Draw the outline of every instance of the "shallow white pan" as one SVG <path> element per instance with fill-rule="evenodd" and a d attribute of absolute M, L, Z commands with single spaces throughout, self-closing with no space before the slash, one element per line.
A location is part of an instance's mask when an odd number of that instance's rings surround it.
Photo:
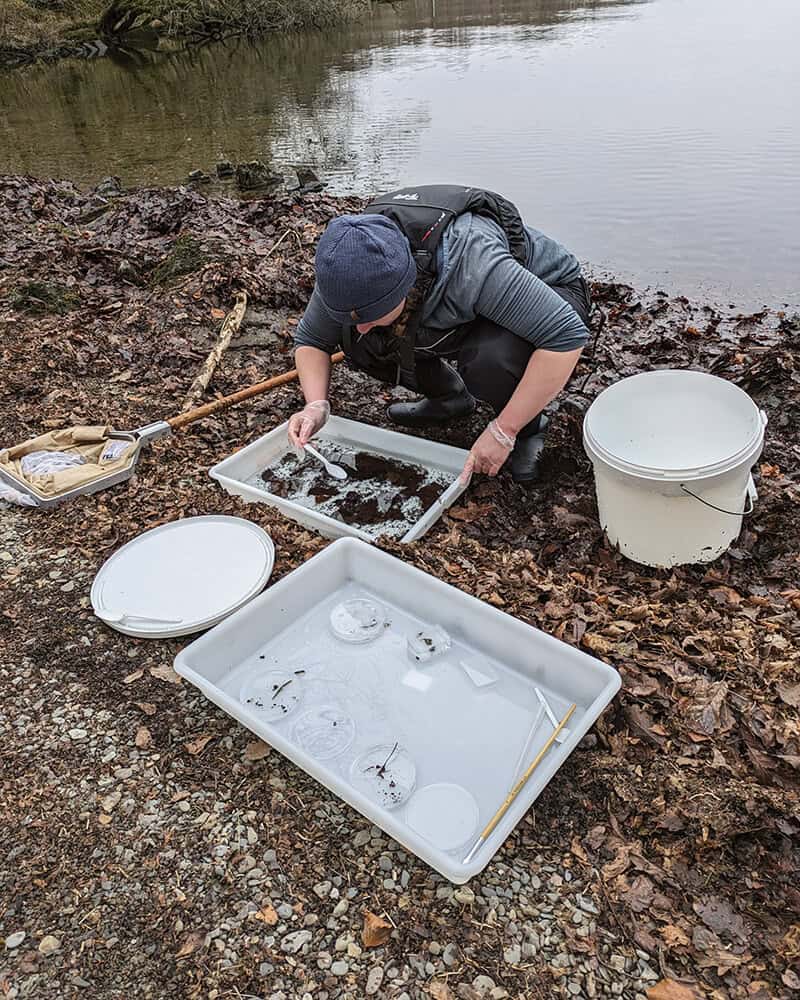
<path fill-rule="evenodd" d="M 179 653 L 175 670 L 200 688 L 206 696 L 451 881 L 461 884 L 481 871 L 621 686 L 614 668 L 360 541 L 341 538 Z M 577 703 L 565 740 L 553 745 L 512 806 L 470 863 L 463 863 L 469 848 L 503 801 L 524 766 L 534 758 L 554 729 L 539 705 L 537 687 L 559 719 L 571 703 Z M 342 612 L 342 603 L 359 599 L 354 618 Z"/>
<path fill-rule="evenodd" d="M 404 542 L 412 542 L 423 536 L 465 489 L 457 480 L 468 455 L 466 451 L 412 436 L 337 417 L 331 417 L 314 443 L 330 441 L 355 449 L 373 452 L 445 474 L 452 483 L 400 540 Z M 253 482 L 266 467 L 274 463 L 290 451 L 287 435 L 288 423 L 284 423 L 210 469 L 209 475 L 218 481 L 228 493 L 239 496 L 250 502 L 263 502 L 274 506 L 287 516 L 329 538 L 356 537 L 368 542 L 374 541 L 374 535 L 295 502 L 278 496 Z"/>

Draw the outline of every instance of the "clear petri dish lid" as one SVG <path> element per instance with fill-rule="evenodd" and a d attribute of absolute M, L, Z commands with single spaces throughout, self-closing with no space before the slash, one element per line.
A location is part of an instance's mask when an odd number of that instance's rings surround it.
<path fill-rule="evenodd" d="M 398 742 L 394 744 L 382 744 L 371 748 L 360 755 L 351 766 L 351 783 L 373 801 L 383 808 L 390 810 L 398 807 L 408 799 L 414 789 L 416 777 L 416 767 L 410 755 Z"/>
<path fill-rule="evenodd" d="M 293 730 L 293 739 L 306 753 L 318 760 L 330 760 L 344 753 L 352 744 L 356 735 L 356 725 L 353 719 L 339 706 L 329 704 L 316 706 L 302 713 L 296 720 Z"/>
<path fill-rule="evenodd" d="M 384 608 L 377 602 L 369 598 L 353 598 L 336 605 L 331 612 L 330 621 L 331 627 L 337 638 L 350 643 L 362 643 L 372 640 L 383 632 L 386 619 Z"/>
<path fill-rule="evenodd" d="M 407 648 L 409 656 L 416 662 L 426 662 L 446 652 L 451 648 L 452 640 L 448 633 L 438 625 L 434 625 L 420 631 L 407 639 Z"/>
<path fill-rule="evenodd" d="M 476 833 L 479 820 L 479 807 L 471 793 L 462 786 L 451 783 L 438 783 L 423 787 L 414 794 L 406 810 L 406 822 L 409 828 L 441 850 L 449 851 L 463 847 Z"/>
<path fill-rule="evenodd" d="M 304 686 L 302 676 L 293 671 L 267 671 L 252 675 L 245 680 L 240 691 L 240 703 L 253 714 L 267 721 L 278 722 L 289 716 L 303 700 Z"/>

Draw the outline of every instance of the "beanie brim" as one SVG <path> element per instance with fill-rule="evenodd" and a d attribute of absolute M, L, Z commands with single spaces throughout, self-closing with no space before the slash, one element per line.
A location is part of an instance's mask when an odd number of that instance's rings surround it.
<path fill-rule="evenodd" d="M 356 308 L 357 316 L 355 320 L 352 315 L 353 309 L 343 310 L 334 308 L 325 299 L 317 282 L 317 290 L 323 305 L 330 316 L 341 324 L 372 323 L 388 314 L 399 305 L 413 287 L 417 277 L 417 269 L 413 257 L 409 254 L 408 263 L 405 271 L 401 278 L 393 288 L 379 298 L 366 303 L 360 303 Z"/>

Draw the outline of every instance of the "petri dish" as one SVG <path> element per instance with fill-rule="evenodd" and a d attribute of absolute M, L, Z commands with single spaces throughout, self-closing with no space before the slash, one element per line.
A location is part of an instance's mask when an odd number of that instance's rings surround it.
<path fill-rule="evenodd" d="M 354 762 L 351 768 L 351 780 L 355 786 L 380 806 L 386 809 L 395 809 L 408 799 L 414 788 L 416 777 L 416 770 L 414 762 L 406 750 L 397 743 L 394 744 L 382 744 L 371 748 L 359 756 Z"/>
<path fill-rule="evenodd" d="M 270 671 L 249 677 L 242 685 L 239 700 L 248 710 L 259 717 L 271 722 L 281 721 L 291 714 L 303 700 L 303 678 L 294 672 Z"/>
<path fill-rule="evenodd" d="M 386 618 L 383 607 L 377 602 L 368 598 L 353 598 L 336 605 L 331 612 L 330 621 L 331 627 L 337 638 L 350 643 L 362 643 L 372 640 L 383 632 Z"/>
<path fill-rule="evenodd" d="M 426 662 L 433 658 L 446 652 L 451 648 L 452 642 L 451 638 L 447 632 L 439 626 L 433 626 L 421 631 L 407 638 L 407 647 L 409 656 L 417 662 Z"/>
<path fill-rule="evenodd" d="M 319 760 L 329 760 L 345 752 L 352 744 L 356 735 L 356 726 L 354 720 L 337 705 L 322 705 L 311 708 L 297 718 L 293 731 L 293 739 L 305 752 Z"/>
<path fill-rule="evenodd" d="M 451 783 L 438 783 L 423 787 L 414 794 L 406 810 L 406 823 L 409 828 L 441 850 L 449 851 L 463 847 L 477 831 L 479 819 L 479 807 L 471 793 L 462 786 Z"/>

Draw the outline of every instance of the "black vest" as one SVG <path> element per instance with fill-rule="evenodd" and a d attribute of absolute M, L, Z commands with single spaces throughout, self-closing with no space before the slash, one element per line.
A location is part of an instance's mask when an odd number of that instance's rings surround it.
<path fill-rule="evenodd" d="M 420 275 L 433 276 L 435 272 L 435 253 L 447 225 L 457 216 L 467 212 L 488 217 L 502 228 L 508 240 L 510 252 L 523 266 L 527 260 L 527 247 L 522 219 L 516 207 L 501 195 L 483 189 L 453 185 L 425 185 L 405 188 L 380 195 L 365 208 L 363 214 L 380 214 L 389 218 L 397 224 L 409 241 Z"/>
<path fill-rule="evenodd" d="M 527 263 L 527 246 L 522 219 L 516 207 L 501 195 L 487 190 L 456 185 L 424 185 L 405 188 L 383 194 L 367 205 L 362 214 L 380 214 L 395 222 L 409 241 L 416 265 L 423 302 L 409 319 L 405 337 L 399 340 L 389 331 L 377 329 L 369 333 L 373 353 L 385 362 L 390 361 L 398 363 L 398 382 L 401 368 L 411 372 L 414 368 L 414 349 L 425 349 L 427 338 L 420 325 L 425 301 L 436 276 L 435 264 L 436 250 L 448 224 L 459 215 L 468 212 L 490 218 L 502 228 L 508 241 L 511 255 L 523 265 Z M 347 355 L 352 353 L 353 327 L 346 323 L 342 330 L 342 344 Z M 441 341 L 441 334 L 437 332 L 436 340 Z"/>

